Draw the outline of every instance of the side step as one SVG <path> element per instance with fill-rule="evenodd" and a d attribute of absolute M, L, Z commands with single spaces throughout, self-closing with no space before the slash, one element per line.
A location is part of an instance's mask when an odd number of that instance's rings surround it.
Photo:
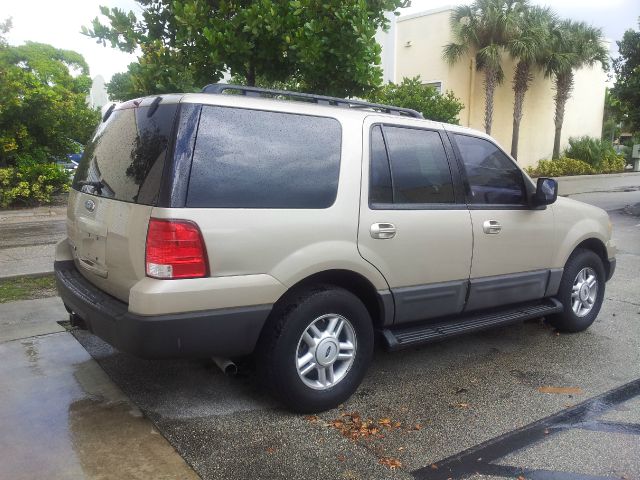
<path fill-rule="evenodd" d="M 560 302 L 553 298 L 547 298 L 538 303 L 521 305 L 489 312 L 471 313 L 466 316 L 453 319 L 447 322 L 414 325 L 410 327 L 383 328 L 382 333 L 388 348 L 393 351 L 425 343 L 429 343 L 464 334 L 523 321 L 561 312 L 563 308 Z"/>

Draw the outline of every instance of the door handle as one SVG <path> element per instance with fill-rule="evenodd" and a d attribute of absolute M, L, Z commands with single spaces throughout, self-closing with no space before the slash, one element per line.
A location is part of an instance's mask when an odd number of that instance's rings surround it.
<path fill-rule="evenodd" d="M 489 234 L 499 234 L 502 228 L 501 224 L 499 222 L 495 220 L 488 220 L 483 223 L 483 229 L 484 233 Z"/>
<path fill-rule="evenodd" d="M 390 239 L 394 237 L 396 233 L 396 229 L 394 224 L 388 223 L 376 223 L 371 225 L 370 230 L 371 237 L 375 239 Z"/>

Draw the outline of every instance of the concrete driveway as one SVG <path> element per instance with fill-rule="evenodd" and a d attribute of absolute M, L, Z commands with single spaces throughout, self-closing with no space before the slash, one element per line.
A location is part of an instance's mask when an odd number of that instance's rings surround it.
<path fill-rule="evenodd" d="M 203 479 L 363 479 L 412 478 L 422 479 L 509 478 L 577 480 L 613 478 L 640 479 L 640 251 L 640 219 L 620 212 L 631 196 L 615 191 L 568 194 L 578 199 L 608 207 L 614 226 L 614 235 L 620 249 L 616 274 L 607 287 L 605 304 L 596 323 L 585 333 L 561 336 L 538 320 L 392 354 L 377 348 L 373 365 L 356 395 L 339 408 L 316 416 L 296 416 L 285 411 L 261 391 L 252 368 L 246 367 L 238 378 L 227 378 L 211 364 L 193 361 L 144 361 L 118 352 L 87 332 L 73 331 L 78 343 L 67 333 L 34 332 L 31 337 L 0 342 L 0 478 L 146 478 L 154 478 L 164 471 L 177 472 L 173 478 L 186 478 L 190 473 L 175 452 Z M 86 367 L 102 386 L 103 393 L 84 393 L 80 398 L 104 399 L 96 405 L 76 404 L 81 369 Z M 140 437 L 132 433 L 121 409 L 105 420 L 101 413 L 113 398 L 124 412 L 133 411 L 130 422 L 141 421 Z M 46 469 L 48 455 L 69 471 Z M 35 339 L 39 355 L 37 362 L 26 353 Z M 152 438 L 162 440 L 152 449 L 140 448 Z M 29 456 L 16 471 L 16 457 L 27 452 Z M 100 451 L 100 433 L 113 450 Z M 19 389 L 25 375 L 31 379 L 28 388 Z M 121 456 L 104 456 L 104 451 L 118 452 Z M 83 468 L 79 458 L 92 461 Z"/>

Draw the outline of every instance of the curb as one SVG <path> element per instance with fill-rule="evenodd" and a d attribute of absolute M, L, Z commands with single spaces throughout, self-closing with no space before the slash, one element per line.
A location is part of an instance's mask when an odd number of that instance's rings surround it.
<path fill-rule="evenodd" d="M 585 179 L 593 180 L 610 178 L 629 177 L 640 177 L 640 172 L 634 172 L 629 172 L 619 173 L 605 174 L 583 175 L 552 177 L 557 180 L 565 181 L 582 180 L 587 180 Z"/>
<path fill-rule="evenodd" d="M 10 281 L 22 278 L 39 278 L 49 276 L 55 272 L 53 270 L 49 271 L 24 274 L 5 276 L 0 276 L 0 282 Z"/>

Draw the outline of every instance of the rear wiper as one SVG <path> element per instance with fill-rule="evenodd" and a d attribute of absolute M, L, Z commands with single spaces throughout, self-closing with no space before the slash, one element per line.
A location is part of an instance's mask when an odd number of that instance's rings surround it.
<path fill-rule="evenodd" d="M 97 192 L 98 194 L 102 194 L 102 189 L 105 185 L 100 181 L 80 181 L 77 183 L 81 186 L 90 186 L 94 188 Z"/>

